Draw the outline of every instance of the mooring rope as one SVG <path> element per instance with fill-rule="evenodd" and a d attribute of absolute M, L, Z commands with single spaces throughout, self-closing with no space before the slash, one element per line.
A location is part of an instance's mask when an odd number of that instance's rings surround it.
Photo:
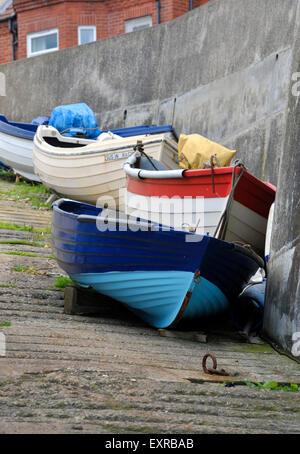
<path fill-rule="evenodd" d="M 139 151 L 141 154 L 142 155 L 148 159 L 148 160 L 154 168 L 154 169 L 158 171 L 159 170 L 152 161 L 152 159 L 148 156 L 144 150 L 144 147 L 142 141 L 137 141 L 137 143 L 133 148 L 134 151 Z"/>

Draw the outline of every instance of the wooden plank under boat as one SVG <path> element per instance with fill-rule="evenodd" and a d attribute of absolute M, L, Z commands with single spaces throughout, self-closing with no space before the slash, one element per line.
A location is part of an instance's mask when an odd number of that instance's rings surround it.
<path fill-rule="evenodd" d="M 228 308 L 229 302 L 235 299 L 248 282 L 250 277 L 264 264 L 262 259 L 245 247 L 206 236 L 183 232 L 141 220 L 124 218 L 121 213 L 70 200 L 61 199 L 53 204 L 52 233 L 52 249 L 59 265 L 78 285 L 92 287 L 98 292 L 119 301 L 150 325 L 159 328 L 173 327 L 181 320 L 195 319 L 220 313 Z"/>
<path fill-rule="evenodd" d="M 50 126 L 39 126 L 34 139 L 34 170 L 44 184 L 46 186 L 59 195 L 88 203 L 103 205 L 107 202 L 111 207 L 120 208 L 120 191 L 126 187 L 126 176 L 123 170 L 123 165 L 129 155 L 133 153 L 134 146 L 140 141 L 148 155 L 159 160 L 165 161 L 167 165 L 177 167 L 173 157 L 177 152 L 177 143 L 165 133 L 149 135 L 139 135 L 108 140 L 101 142 L 97 140 L 90 140 L 74 137 L 64 137 L 54 128 Z"/>

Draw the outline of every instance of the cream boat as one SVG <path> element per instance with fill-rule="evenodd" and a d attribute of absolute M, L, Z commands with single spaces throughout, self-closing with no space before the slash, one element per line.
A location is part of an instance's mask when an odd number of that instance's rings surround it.
<path fill-rule="evenodd" d="M 146 154 L 162 162 L 171 169 L 178 168 L 175 159 L 177 155 L 177 143 L 165 133 L 153 135 L 144 135 L 116 138 L 102 141 L 62 136 L 56 129 L 50 126 L 39 126 L 34 139 L 34 146 L 33 159 L 35 172 L 44 184 L 55 193 L 64 197 L 102 206 L 106 203 L 112 208 L 123 209 L 123 203 L 122 190 L 125 195 L 126 181 L 126 175 L 123 169 L 123 165 L 128 157 L 132 154 L 138 141 L 141 143 Z"/>

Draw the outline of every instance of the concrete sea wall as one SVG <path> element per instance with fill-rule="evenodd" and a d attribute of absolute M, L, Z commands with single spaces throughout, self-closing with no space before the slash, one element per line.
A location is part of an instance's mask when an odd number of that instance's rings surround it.
<path fill-rule="evenodd" d="M 0 66 L 7 79 L 7 98 L 0 98 L 0 111 L 7 115 L 9 119 L 28 121 L 37 116 L 51 113 L 52 108 L 60 104 L 84 101 L 95 111 L 101 126 L 110 128 L 123 125 L 123 112 L 127 110 L 127 125 L 134 125 L 144 123 L 173 123 L 178 133 L 198 132 L 212 139 L 237 149 L 239 155 L 256 175 L 276 183 L 285 127 L 285 119 L 291 64 L 291 54 L 296 26 L 297 1 L 293 0 L 215 0 L 171 22 L 138 32 L 101 40 L 90 44 Z M 174 98 L 177 106 L 174 113 Z"/>
<path fill-rule="evenodd" d="M 278 185 L 274 232 L 272 240 L 272 254 L 266 307 L 265 332 L 290 352 L 292 331 L 300 331 L 299 306 L 299 183 L 299 99 L 291 94 L 293 72 L 299 71 L 299 0 L 215 0 L 171 22 L 133 33 L 102 40 L 90 44 L 0 66 L 0 71 L 6 75 L 6 97 L 0 97 L 0 111 L 12 120 L 29 121 L 36 116 L 49 114 L 55 105 L 86 101 L 95 112 L 102 128 L 151 123 L 164 124 L 172 122 L 178 134 L 196 132 L 238 151 L 237 155 L 256 176 Z M 128 116 L 124 122 L 124 110 Z"/>
<path fill-rule="evenodd" d="M 292 53 L 291 81 L 288 91 L 288 105 L 283 152 L 281 157 L 277 189 L 274 220 L 267 287 L 267 294 L 264 321 L 264 327 L 265 333 L 285 350 L 300 360 L 300 82 L 300 9 L 298 9 L 297 26 Z"/>

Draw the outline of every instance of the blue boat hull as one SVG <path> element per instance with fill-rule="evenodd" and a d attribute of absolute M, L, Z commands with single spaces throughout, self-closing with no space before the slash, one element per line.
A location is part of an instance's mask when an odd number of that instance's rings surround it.
<path fill-rule="evenodd" d="M 229 302 L 225 295 L 213 284 L 202 277 L 198 282 L 194 282 L 194 274 L 186 271 L 161 271 L 157 272 L 145 271 L 133 271 L 129 272 L 114 272 L 89 274 L 69 275 L 79 285 L 91 287 L 98 292 L 121 302 L 130 310 L 140 317 L 150 325 L 159 328 L 169 327 L 175 324 L 179 315 L 183 320 L 194 319 L 214 315 L 227 309 Z"/>
<path fill-rule="evenodd" d="M 156 226 L 154 231 L 148 222 L 139 224 L 139 220 L 134 221 L 127 229 L 116 219 L 110 219 L 105 230 L 97 226 L 97 216 L 101 215 L 102 210 L 91 205 L 61 199 L 53 204 L 52 245 L 54 254 L 61 268 L 65 270 L 75 282 L 83 286 L 90 286 L 100 293 L 111 297 L 121 302 L 152 326 L 159 328 L 173 326 L 181 319 L 198 318 L 213 315 L 223 311 L 228 307 L 230 300 L 238 295 L 258 268 L 263 262 L 244 248 L 206 236 L 201 236 L 173 230 L 166 230 L 161 226 Z"/>
<path fill-rule="evenodd" d="M 263 323 L 264 305 L 266 286 L 266 277 L 262 282 L 250 285 L 239 295 L 237 299 L 232 306 L 232 320 L 237 329 L 242 331 L 247 324 L 248 326 L 249 332 L 258 332 L 261 327 Z"/>
<path fill-rule="evenodd" d="M 22 139 L 33 140 L 35 134 L 38 126 L 33 124 L 17 122 L 9 122 L 6 118 L 5 116 L 0 114 L 0 132 L 14 137 L 17 137 Z"/>

